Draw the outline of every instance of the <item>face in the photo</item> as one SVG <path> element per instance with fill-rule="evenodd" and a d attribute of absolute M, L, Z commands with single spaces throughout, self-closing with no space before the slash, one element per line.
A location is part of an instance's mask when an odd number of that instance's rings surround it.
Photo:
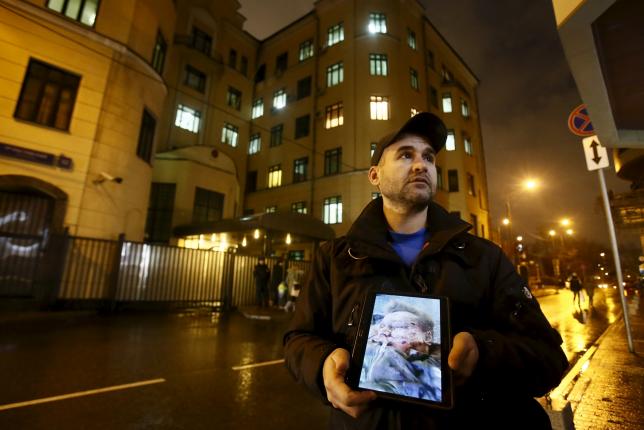
<path fill-rule="evenodd" d="M 432 340 L 432 335 L 431 330 L 423 330 L 424 323 L 417 316 L 409 312 L 403 311 L 399 311 L 388 314 L 377 324 L 375 336 L 371 340 L 382 345 L 393 347 L 403 354 L 408 355 L 411 349 L 421 352 L 426 353 Z"/>

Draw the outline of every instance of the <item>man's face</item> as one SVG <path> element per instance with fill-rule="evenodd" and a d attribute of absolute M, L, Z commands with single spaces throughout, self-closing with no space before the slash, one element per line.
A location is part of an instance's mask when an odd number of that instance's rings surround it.
<path fill-rule="evenodd" d="M 372 166 L 369 171 L 369 179 L 372 184 L 378 186 L 384 199 L 403 206 L 424 209 L 429 203 L 436 191 L 436 176 L 435 155 L 433 149 L 425 139 L 415 135 L 408 135 L 387 147 L 384 151 L 378 166 Z"/>
<path fill-rule="evenodd" d="M 426 352 L 428 346 L 432 339 L 431 332 L 424 332 L 421 327 L 421 323 L 416 315 L 403 311 L 398 311 L 386 315 L 378 324 L 376 336 L 371 340 L 383 345 L 392 347 L 400 352 L 408 355 L 411 348 L 422 352 Z"/>

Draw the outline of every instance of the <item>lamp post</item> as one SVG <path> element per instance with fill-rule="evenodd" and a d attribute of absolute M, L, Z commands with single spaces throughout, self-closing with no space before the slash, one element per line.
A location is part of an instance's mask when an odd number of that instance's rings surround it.
<path fill-rule="evenodd" d="M 534 178 L 527 178 L 522 181 L 516 188 L 506 195 L 505 204 L 505 218 L 503 218 L 502 223 L 506 228 L 505 235 L 506 240 L 504 241 L 502 236 L 502 246 L 505 242 L 505 247 L 503 246 L 512 262 L 516 267 L 517 261 L 517 252 L 514 245 L 513 222 L 511 204 L 511 197 L 516 194 L 523 191 L 532 192 L 536 191 L 540 187 L 540 182 Z"/>

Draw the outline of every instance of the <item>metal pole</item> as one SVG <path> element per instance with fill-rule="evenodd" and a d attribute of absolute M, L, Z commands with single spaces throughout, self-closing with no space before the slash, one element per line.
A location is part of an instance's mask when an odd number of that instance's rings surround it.
<path fill-rule="evenodd" d="M 604 176 L 603 169 L 598 169 L 598 173 L 604 206 L 611 245 L 613 251 L 614 261 L 617 277 L 619 291 L 621 300 L 629 350 L 632 353 L 634 353 L 634 349 L 628 312 L 624 291 L 623 279 L 619 254 L 614 226 Z"/>

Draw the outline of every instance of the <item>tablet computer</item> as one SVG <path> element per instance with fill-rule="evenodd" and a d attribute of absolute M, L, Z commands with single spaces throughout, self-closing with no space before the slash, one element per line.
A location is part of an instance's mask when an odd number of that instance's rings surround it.
<path fill-rule="evenodd" d="M 380 397 L 421 404 L 431 407 L 450 409 L 453 404 L 452 374 L 447 362 L 450 346 L 448 299 L 443 297 L 401 293 L 391 293 L 377 292 L 368 295 L 363 308 L 357 335 L 352 354 L 352 361 L 347 378 L 348 385 L 357 390 L 373 390 Z"/>

